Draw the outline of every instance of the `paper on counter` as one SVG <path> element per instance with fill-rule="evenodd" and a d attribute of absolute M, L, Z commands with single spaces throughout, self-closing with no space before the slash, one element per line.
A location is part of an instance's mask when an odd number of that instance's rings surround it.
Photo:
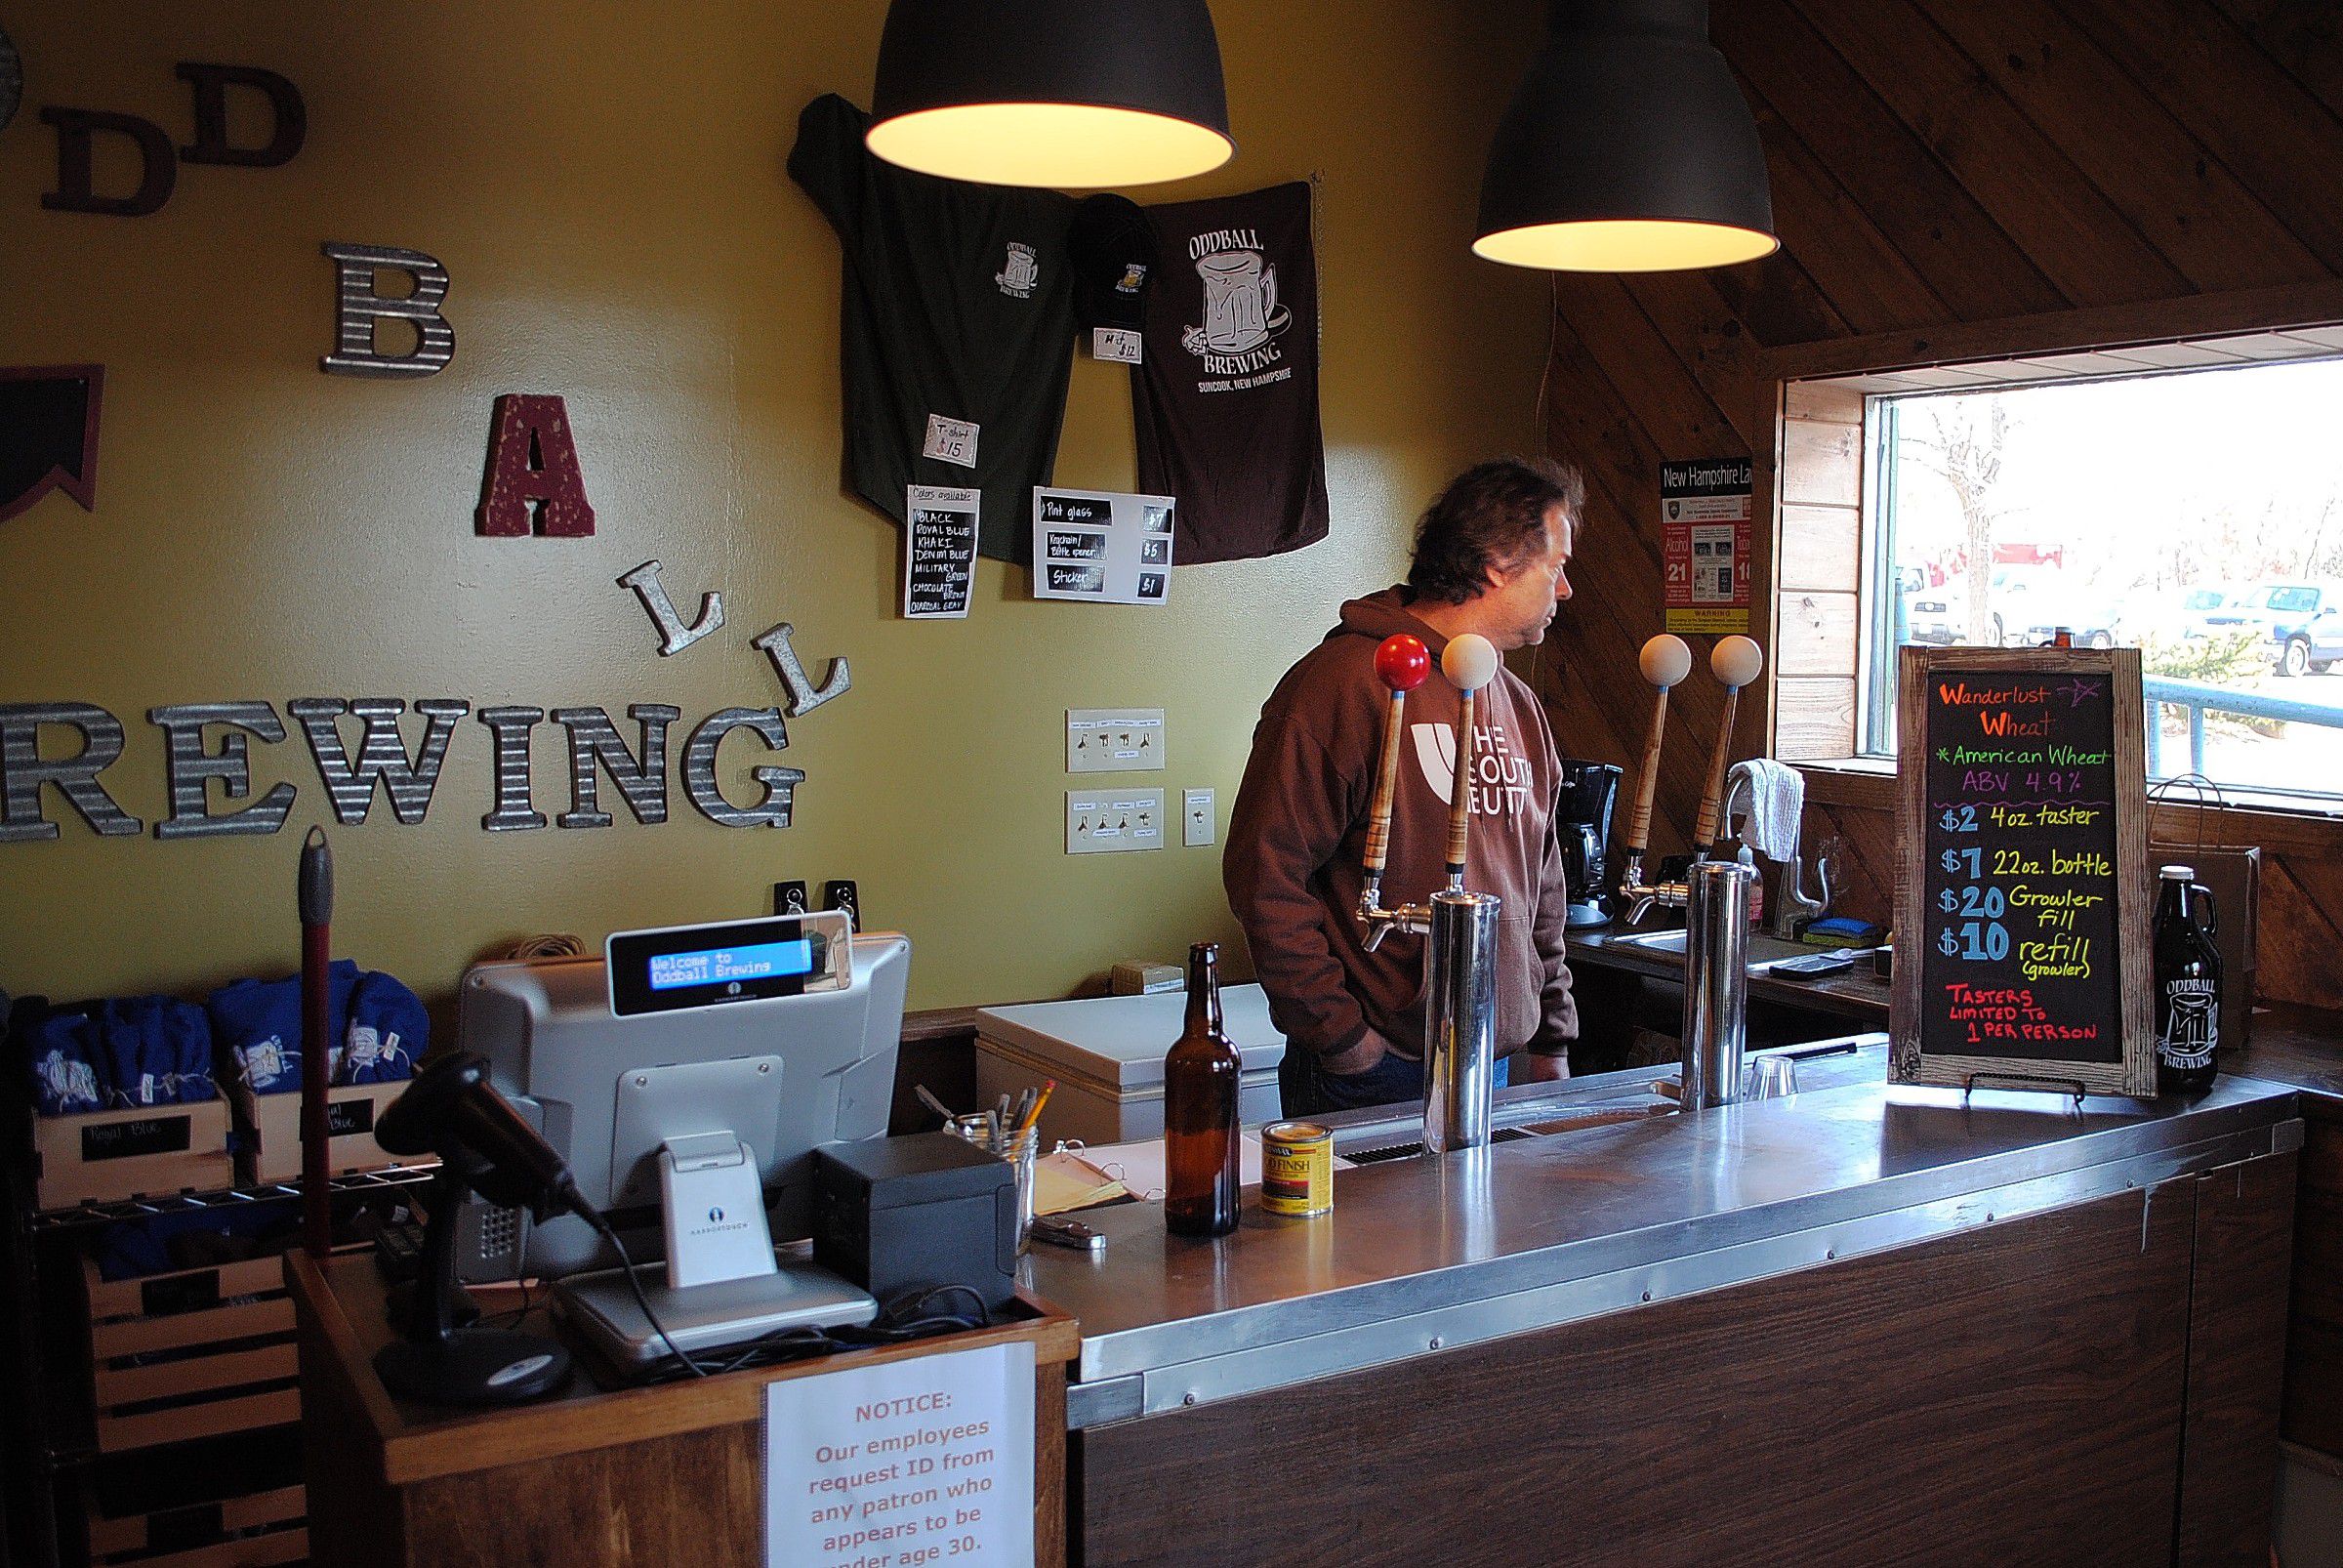
<path fill-rule="evenodd" d="M 1164 1190 L 1166 1159 L 1163 1138 L 1158 1137 L 1109 1145 L 1090 1146 L 1080 1150 L 1081 1159 L 1119 1180 L 1140 1200 L 1161 1202 Z M 1245 1132 L 1240 1140 L 1240 1185 L 1257 1186 L 1261 1180 L 1262 1149 L 1258 1133 Z M 1351 1169 L 1350 1163 L 1337 1157 L 1334 1161 L 1335 1170 Z"/>

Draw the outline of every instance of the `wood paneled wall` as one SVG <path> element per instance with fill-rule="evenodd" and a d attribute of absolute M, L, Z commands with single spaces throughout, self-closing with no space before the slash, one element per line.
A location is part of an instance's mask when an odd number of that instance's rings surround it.
<path fill-rule="evenodd" d="M 1758 264 L 1692 274 L 1557 277 L 1546 404 L 1550 446 L 1587 470 L 1589 516 L 1573 573 L 1577 594 L 1530 672 L 1550 704 L 1564 753 L 1634 764 L 1649 702 L 1633 672 L 1633 650 L 1662 625 L 1657 471 L 1661 461 L 1749 454 L 1771 426 L 1757 358 L 1767 350 L 1838 338 L 2328 280 L 2343 272 L 2343 12 L 2326 0 L 1712 0 L 1711 32 L 1753 108 L 1766 150 L 1782 252 Z M 2321 958 L 2343 948 L 2343 857 L 2315 841 L 2273 852 L 2262 928 L 2300 954 L 2265 953 L 2264 993 L 2338 1007 L 2343 991 Z M 1703 674 L 1674 697 L 1653 839 L 1679 848 L 1695 816 L 1699 769 L 1721 715 L 1720 693 Z M 1852 851 L 1850 912 L 1886 914 L 1893 825 L 1870 805 L 1838 803 L 1811 810 L 1809 833 L 1841 832 Z M 1799 560 L 1777 575 L 1760 538 L 1755 634 L 1764 640 L 1773 590 L 1836 586 L 1835 563 Z M 1745 705 L 1737 757 L 1763 750 L 1765 715 Z M 1787 675 L 1810 649 L 1791 646 L 1789 623 L 1770 655 Z M 1800 640 L 1852 636 L 1821 613 Z M 1772 480 L 1771 451 L 1756 451 L 1761 516 Z M 1796 515 L 1785 510 L 1786 554 L 1800 550 Z"/>

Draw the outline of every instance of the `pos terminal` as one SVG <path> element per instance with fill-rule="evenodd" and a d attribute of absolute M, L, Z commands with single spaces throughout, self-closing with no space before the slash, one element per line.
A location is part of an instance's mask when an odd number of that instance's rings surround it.
<path fill-rule="evenodd" d="M 854 935 L 843 911 L 613 933 L 599 957 L 480 964 L 467 973 L 460 994 L 461 1042 L 487 1059 L 495 1085 L 567 1161 L 585 1198 L 608 1217 L 625 1253 L 575 1217 L 475 1216 L 466 1278 L 536 1276 L 556 1280 L 555 1310 L 622 1368 L 741 1343 L 791 1328 L 867 1324 L 878 1312 L 871 1296 L 802 1256 L 773 1246 L 809 1236 L 813 1151 L 884 1136 L 890 1107 L 910 946 L 900 934 Z"/>

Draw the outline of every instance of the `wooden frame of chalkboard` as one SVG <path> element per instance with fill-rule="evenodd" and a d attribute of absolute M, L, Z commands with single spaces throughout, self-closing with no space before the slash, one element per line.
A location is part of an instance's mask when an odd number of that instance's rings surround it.
<path fill-rule="evenodd" d="M 1972 1089 L 2037 1085 L 2076 1093 L 2155 1094 L 2142 670 L 2138 650 L 1950 648 L 1903 648 L 1899 696 L 1899 788 L 1895 977 L 1891 1020 L 1890 1081 Z"/>

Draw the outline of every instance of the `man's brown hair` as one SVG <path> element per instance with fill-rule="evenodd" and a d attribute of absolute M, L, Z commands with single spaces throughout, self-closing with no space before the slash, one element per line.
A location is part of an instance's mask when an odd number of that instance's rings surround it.
<path fill-rule="evenodd" d="M 1584 503 L 1584 481 L 1577 467 L 1550 459 L 1502 458 L 1475 465 L 1457 477 L 1425 512 L 1418 527 L 1408 584 L 1418 597 L 1461 605 L 1489 590 L 1488 572 L 1513 570 L 1546 542 L 1543 527 L 1546 513 L 1558 504 L 1574 536 Z"/>

